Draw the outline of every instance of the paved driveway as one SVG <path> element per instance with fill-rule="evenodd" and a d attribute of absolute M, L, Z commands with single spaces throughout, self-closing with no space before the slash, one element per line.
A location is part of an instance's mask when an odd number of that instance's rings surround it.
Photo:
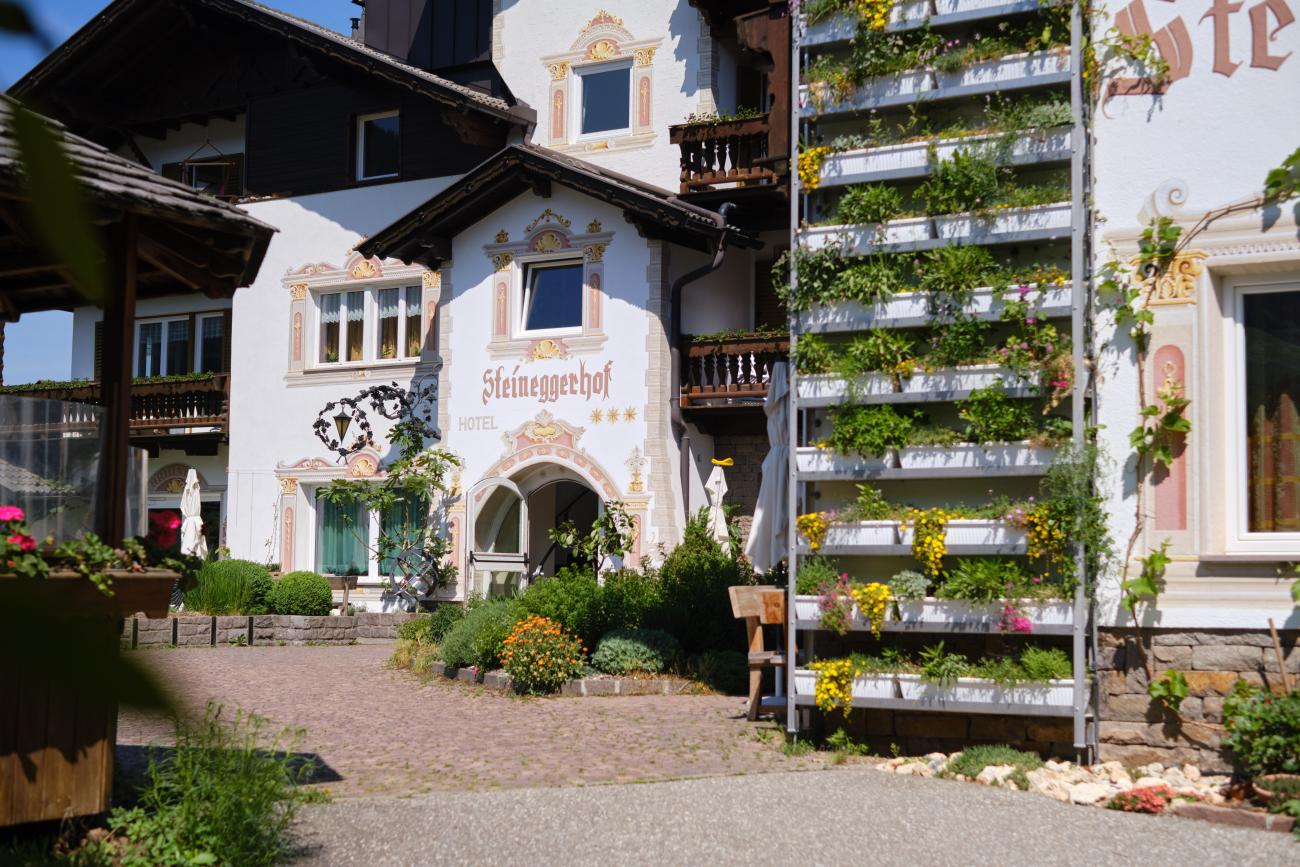
<path fill-rule="evenodd" d="M 426 683 L 411 674 L 383 668 L 392 648 L 384 644 L 332 647 L 183 648 L 133 651 L 177 692 L 183 706 L 199 712 L 209 698 L 261 714 L 280 724 L 305 727 L 304 751 L 316 753 L 336 778 L 326 783 L 337 798 L 379 794 L 401 796 L 424 792 L 631 782 L 790 769 L 813 760 L 791 760 L 755 737 L 753 726 L 743 719 L 744 700 L 723 695 L 561 698 L 518 698 L 488 689 L 436 679 Z M 118 724 L 119 753 L 126 762 L 139 761 L 142 750 L 128 746 L 169 742 L 172 727 L 167 720 L 124 712 Z"/>

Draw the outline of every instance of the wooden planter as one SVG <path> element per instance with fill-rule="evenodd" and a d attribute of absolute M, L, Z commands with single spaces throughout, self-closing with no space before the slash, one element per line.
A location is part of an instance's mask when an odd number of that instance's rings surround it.
<path fill-rule="evenodd" d="M 10 631 L 0 641 L 0 827 L 102 813 L 110 806 L 117 713 L 116 698 L 82 688 L 90 678 L 100 676 L 103 660 L 114 658 L 119 651 L 121 618 L 141 611 L 150 616 L 164 616 L 178 573 L 162 570 L 142 572 L 112 571 L 114 597 L 104 596 L 94 585 L 71 572 L 53 573 L 44 581 L 0 577 L 0 606 L 6 611 L 31 611 L 34 605 L 49 609 L 48 632 L 50 642 L 64 641 L 73 629 L 83 642 L 86 654 L 94 653 L 102 665 L 88 668 L 80 684 L 75 669 L 58 678 L 31 663 L 43 649 L 13 637 L 23 633 Z"/>

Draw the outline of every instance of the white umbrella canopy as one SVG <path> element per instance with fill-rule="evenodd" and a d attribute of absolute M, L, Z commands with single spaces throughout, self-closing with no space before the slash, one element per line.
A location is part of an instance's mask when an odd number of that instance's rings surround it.
<path fill-rule="evenodd" d="M 723 504 L 725 495 L 728 490 L 723 467 L 731 463 L 729 459 L 725 461 L 713 461 L 713 469 L 704 486 L 709 501 L 708 528 L 710 535 L 726 549 L 729 543 L 729 533 Z"/>
<path fill-rule="evenodd" d="M 187 474 L 181 500 L 182 523 L 181 528 L 181 553 L 206 558 L 208 554 L 208 547 L 202 531 L 203 523 L 200 514 L 201 503 L 200 488 L 196 471 L 192 467 Z"/>
<path fill-rule="evenodd" d="M 789 380 L 787 362 L 777 362 L 772 366 L 767 396 L 764 403 L 770 449 L 761 466 L 762 475 L 757 504 L 746 547 L 746 552 L 758 572 L 765 573 L 787 556 L 787 526 L 790 519 L 787 502 L 789 459 L 788 413 Z"/>

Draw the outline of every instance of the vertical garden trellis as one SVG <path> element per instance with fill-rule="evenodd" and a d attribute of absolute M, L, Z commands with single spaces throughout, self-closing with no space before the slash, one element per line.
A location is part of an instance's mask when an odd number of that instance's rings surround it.
<path fill-rule="evenodd" d="M 862 581 L 884 581 L 888 564 L 910 554 L 918 529 L 914 520 L 861 520 L 823 525 L 815 549 L 795 517 L 816 512 L 849 482 L 876 482 L 940 508 L 982 483 L 1024 495 L 1065 450 L 1077 456 L 1085 449 L 1090 379 L 1084 363 L 1089 337 L 1089 151 L 1083 71 L 1084 16 L 1080 4 L 1060 5 L 1058 42 L 1028 40 L 1025 51 L 997 53 L 1006 33 L 1044 13 L 1039 0 L 896 2 L 873 27 L 855 22 L 849 2 L 820 22 L 797 21 L 792 42 L 792 141 L 799 142 L 799 174 L 792 178 L 791 212 L 791 373 L 789 528 L 790 571 L 786 726 L 793 735 L 809 725 L 817 673 L 809 670 L 823 626 L 816 600 L 798 590 L 800 559 L 814 552 L 851 559 Z M 1018 299 L 1032 298 L 1026 322 L 1069 323 L 1070 353 L 1059 353 L 1055 374 L 1047 364 L 1009 376 L 1010 364 L 955 364 L 943 370 L 918 362 L 902 374 L 877 368 L 846 374 L 836 363 L 811 374 L 804 359 L 839 348 L 854 333 L 879 336 L 926 333 L 954 318 L 997 323 L 1016 296 L 978 282 L 946 309 L 915 285 L 865 298 L 827 297 L 824 270 L 813 286 L 796 265 L 830 246 L 851 262 L 919 260 L 951 246 L 980 247 L 1022 269 L 1032 251 L 1047 251 L 1061 276 L 1041 279 Z M 903 673 L 855 679 L 851 707 L 1072 719 L 1073 748 L 1081 756 L 1095 755 L 1096 733 L 1088 668 L 1095 641 L 1090 640 L 1090 595 L 1083 545 L 1071 540 L 1063 564 L 1076 578 L 1073 596 L 1022 612 L 1034 633 L 1018 641 L 1048 640 L 1068 649 L 1072 675 L 1032 689 L 979 684 L 934 685 Z M 1052 411 L 1070 420 L 1070 432 L 1048 440 L 892 445 L 879 453 L 846 453 L 843 436 L 824 430 L 835 413 L 856 405 L 900 415 L 919 409 L 936 418 L 971 405 L 972 394 L 1013 402 L 1053 392 L 1047 377 L 1068 378 L 1071 394 Z M 929 598 L 898 603 L 881 626 L 885 642 L 899 635 L 994 635 L 1002 627 L 994 607 Z M 978 147 L 997 156 L 999 203 L 939 212 L 925 186 L 940 165 L 959 164 Z M 956 519 L 942 525 L 948 556 L 1018 558 L 1032 551 L 1024 531 L 1003 521 Z M 894 58 L 919 44 L 917 66 L 881 71 L 862 49 L 864 28 L 888 40 Z M 1007 129 L 1005 121 L 1030 116 L 1005 109 L 1040 99 L 1059 110 L 1051 127 Z M 925 107 L 943 133 L 884 139 L 889 120 L 915 125 L 916 107 Z M 1069 193 L 1056 200 L 1027 180 L 1068 174 Z M 847 641 L 871 626 L 854 608 Z M 928 203 L 920 215 L 897 213 L 909 198 Z M 997 106 L 1004 127 L 987 130 Z M 980 27 L 999 33 L 980 40 Z M 847 44 L 857 34 L 852 60 Z M 859 139 L 829 147 L 848 135 Z"/>

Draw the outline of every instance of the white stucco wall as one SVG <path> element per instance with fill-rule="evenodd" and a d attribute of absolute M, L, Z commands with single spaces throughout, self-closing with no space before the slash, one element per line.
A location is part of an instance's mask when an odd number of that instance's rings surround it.
<path fill-rule="evenodd" d="M 1169 215 L 1187 231 L 1207 211 L 1259 194 L 1266 173 L 1300 145 L 1300 23 L 1280 27 L 1265 3 L 1247 4 L 1215 17 L 1210 1 L 1139 4 L 1154 30 L 1173 40 L 1180 18 L 1189 41 L 1179 47 L 1189 59 L 1186 76 L 1172 81 L 1164 96 L 1114 96 L 1095 112 L 1095 183 L 1097 267 L 1116 256 L 1125 261 L 1136 252 L 1135 238 L 1154 216 Z M 1211 563 L 1201 558 L 1223 555 L 1227 519 L 1220 490 L 1210 483 L 1224 467 L 1244 458 L 1213 433 L 1241 410 L 1224 402 L 1225 384 L 1236 373 L 1210 352 L 1229 312 L 1220 306 L 1226 279 L 1255 271 L 1300 280 L 1300 257 L 1293 218 L 1277 212 L 1278 224 L 1267 227 L 1258 214 L 1221 220 L 1186 246 L 1210 252 L 1195 283 L 1194 302 L 1156 307 L 1152 352 L 1167 344 L 1181 348 L 1187 362 L 1186 392 L 1191 399 L 1186 530 L 1157 530 L 1150 485 L 1144 506 L 1146 532 L 1133 551 L 1139 557 L 1168 537 L 1172 542 L 1167 589 L 1151 622 L 1164 626 L 1266 628 L 1267 616 L 1275 616 L 1279 627 L 1300 625 L 1283 582 L 1271 577 L 1271 564 Z M 1135 526 L 1135 484 L 1128 434 L 1138 423 L 1138 379 L 1127 325 L 1117 334 L 1108 315 L 1098 317 L 1100 442 L 1113 463 L 1104 481 L 1111 532 L 1121 556 Z M 1111 623 L 1121 620 L 1118 565 L 1100 587 L 1102 617 Z M 1252 41 L 1252 12 L 1263 12 L 1272 41 Z M 1146 394 L 1149 403 L 1166 372 L 1150 371 Z M 1099 33 L 1115 25 L 1113 16 L 1098 22 Z M 1291 13 L 1300 14 L 1296 0 L 1284 0 Z M 1228 76 L 1224 61 L 1238 64 Z"/>
<path fill-rule="evenodd" d="M 287 272 L 315 262 L 344 266 L 355 244 L 447 186 L 450 177 L 253 203 L 245 207 L 254 217 L 277 227 L 256 282 L 235 294 L 232 330 L 232 381 L 228 519 L 227 543 L 233 556 L 272 562 L 278 561 L 277 510 L 279 491 L 275 466 L 317 456 L 334 463 L 310 427 L 326 402 L 356 393 L 374 380 L 357 378 L 355 384 L 334 382 L 315 384 L 307 376 L 288 381 L 291 299 L 283 280 Z M 302 543 L 312 538 L 306 514 L 299 519 Z M 313 562 L 300 544 L 296 564 L 309 569 Z M 383 419 L 370 413 L 377 436 L 388 430 Z"/>
<path fill-rule="evenodd" d="M 675 191 L 680 176 L 678 148 L 668 141 L 668 126 L 682 122 L 689 113 L 715 108 L 714 75 L 708 67 L 701 76 L 701 46 L 711 47 L 712 41 L 698 11 L 686 0 L 639 0 L 635 3 L 604 0 L 566 0 L 561 9 L 552 4 L 525 2 L 503 3 L 496 23 L 502 38 L 502 49 L 495 62 L 513 94 L 538 110 L 538 126 L 532 140 L 548 145 L 551 120 L 549 113 L 552 77 L 543 58 L 567 52 L 581 38 L 586 25 L 602 10 L 607 10 L 636 41 L 660 39 L 653 58 L 652 140 L 643 145 L 623 150 L 617 140 L 598 140 L 565 148 L 572 154 L 653 184 Z"/>

